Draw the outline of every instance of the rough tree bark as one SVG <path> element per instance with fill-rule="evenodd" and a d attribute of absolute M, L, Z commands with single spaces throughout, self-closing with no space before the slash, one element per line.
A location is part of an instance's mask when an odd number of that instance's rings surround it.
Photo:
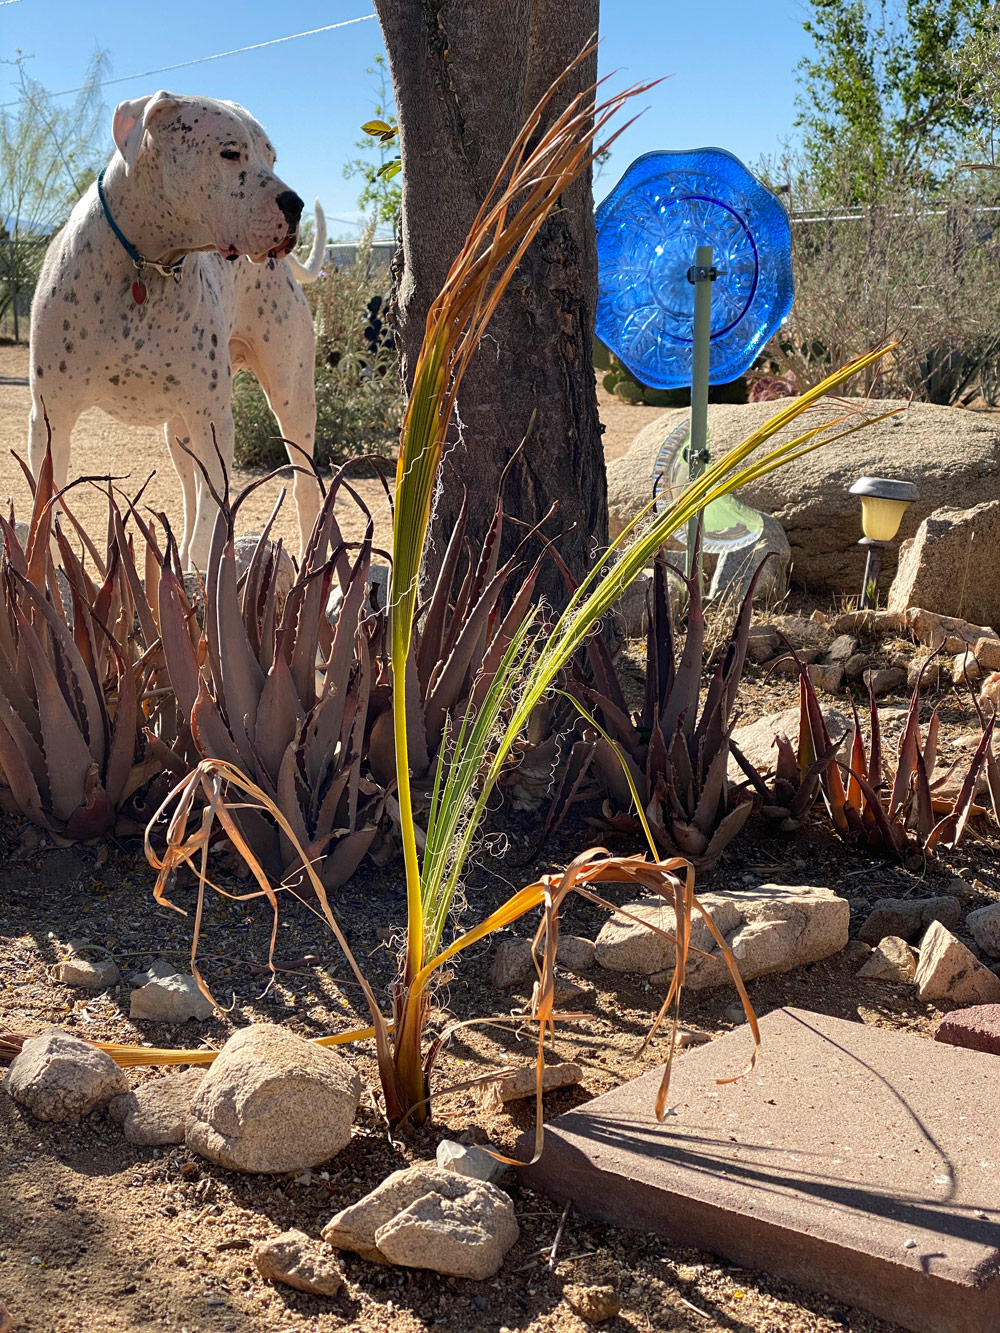
<path fill-rule="evenodd" d="M 577 578 L 587 570 L 607 537 L 606 479 L 591 356 L 597 275 L 590 171 L 561 199 L 562 207 L 548 220 L 520 266 L 465 377 L 458 404 L 459 421 L 435 505 L 426 566 L 433 571 L 454 524 L 464 484 L 469 492 L 473 550 L 493 513 L 502 470 L 525 435 L 534 409 L 536 424 L 505 488 L 505 512 L 528 524 L 538 522 L 555 499 L 560 507 L 546 530 L 550 535 L 571 529 L 559 542 L 559 551 Z M 598 30 L 598 0 L 407 0 L 374 0 L 387 50 L 395 94 L 403 165 L 402 245 L 397 257 L 397 339 L 408 384 L 415 365 L 426 315 L 515 136 L 538 99 Z M 596 79 L 596 55 L 590 56 L 564 88 L 560 105 Z M 557 606 L 565 601 L 565 585 L 551 566 L 540 582 L 540 591 Z M 504 539 L 508 551 L 524 531 L 508 523 Z"/>

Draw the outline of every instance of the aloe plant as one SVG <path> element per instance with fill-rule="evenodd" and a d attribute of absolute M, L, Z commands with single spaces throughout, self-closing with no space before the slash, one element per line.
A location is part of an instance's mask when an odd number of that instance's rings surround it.
<path fill-rule="evenodd" d="M 109 514 L 107 544 L 103 554 L 89 541 L 94 580 L 55 519 L 56 493 L 51 456 L 47 450 L 36 482 L 24 468 L 34 494 L 26 542 L 20 542 L 13 516 L 0 520 L 4 546 L 0 567 L 0 803 L 60 838 L 86 841 L 115 831 L 138 832 L 146 822 L 146 786 L 161 767 L 147 752 L 143 734 L 144 712 L 154 667 L 140 626 L 149 625 L 140 581 L 110 482 L 106 482 Z M 57 569 L 52 543 L 60 553 L 62 569 Z"/>
<path fill-rule="evenodd" d="M 777 755 L 772 772 L 761 773 L 746 757 L 730 737 L 730 748 L 734 758 L 746 776 L 756 802 L 755 808 L 784 833 L 798 832 L 820 794 L 824 775 L 839 756 L 844 737 L 831 742 L 823 727 L 823 715 L 807 667 L 796 657 L 799 673 L 799 717 L 797 742 L 794 748 L 788 736 L 776 734 L 774 740 Z"/>
<path fill-rule="evenodd" d="M 916 682 L 892 769 L 885 760 L 880 715 L 873 692 L 869 691 L 870 744 L 866 748 L 856 705 L 852 699 L 854 726 L 850 754 L 843 756 L 844 736 L 832 742 L 807 667 L 797 659 L 800 687 L 799 736 L 795 751 L 787 737 L 777 736 L 778 758 L 772 785 L 733 744 L 733 753 L 758 798 L 763 813 L 787 831 L 798 830 L 819 794 L 837 835 L 863 854 L 900 860 L 917 851 L 930 856 L 939 844 L 954 847 L 960 841 L 972 811 L 979 776 L 985 771 L 995 809 L 1000 795 L 1000 772 L 991 749 L 995 717 L 983 721 L 983 736 L 954 799 L 944 797 L 942 790 L 955 770 L 936 776 L 940 716 L 935 707 L 923 736 L 920 725 L 920 679 Z"/>
<path fill-rule="evenodd" d="M 268 538 L 277 508 L 263 531 L 242 582 L 237 582 L 234 523 L 245 492 L 230 504 L 228 494 L 217 497 L 219 507 L 204 586 L 204 630 L 199 640 L 182 579 L 166 557 L 159 558 L 157 614 L 167 666 L 181 716 L 188 721 L 197 755 L 228 762 L 258 785 L 286 816 L 294 841 L 275 820 L 244 808 L 235 816 L 246 842 L 270 874 L 282 879 L 301 869 L 301 853 L 322 863 L 322 880 L 329 888 L 345 882 L 375 839 L 385 800 L 385 789 L 363 771 L 374 656 L 381 651 L 385 615 L 364 616 L 364 603 L 374 535 L 371 516 L 340 472 L 333 479 L 310 538 L 301 570 L 282 604 L 277 591 L 282 543 L 272 544 Z M 366 534 L 352 560 L 335 518 L 335 504 L 340 495 L 352 495 L 366 515 Z M 334 579 L 338 579 L 343 596 L 335 628 L 329 623 L 327 607 Z"/>
<path fill-rule="evenodd" d="M 683 649 L 679 654 L 670 607 L 667 563 L 662 555 L 655 559 L 650 614 L 648 618 L 644 705 L 638 717 L 629 713 L 610 653 L 597 635 L 589 645 L 594 680 L 587 681 L 577 666 L 569 688 L 571 694 L 596 714 L 584 742 L 591 750 L 593 768 L 606 795 L 605 814 L 611 827 L 623 832 L 641 833 L 643 826 L 634 808 L 632 789 L 636 792 L 660 854 L 684 856 L 698 869 L 710 869 L 752 813 L 750 804 L 730 801 L 727 774 L 730 739 L 736 720 L 734 708 L 745 661 L 756 576 L 743 602 L 699 712 L 705 641 L 705 621 L 698 579 L 685 580 L 678 570 L 669 570 L 686 584 L 689 601 L 687 631 Z"/>
<path fill-rule="evenodd" d="M 444 758 L 442 746 L 447 734 L 456 732 L 469 709 L 477 710 L 515 632 L 531 612 L 534 589 L 546 552 L 546 545 L 531 563 L 526 555 L 542 523 L 528 532 L 502 567 L 498 562 L 504 523 L 503 490 L 504 473 L 494 515 L 478 554 L 474 556 L 466 538 L 468 498 L 464 496 L 444 557 L 425 605 L 419 610 L 415 626 L 413 653 L 407 665 L 407 732 L 408 758 L 420 808 L 426 808 L 438 765 Z M 392 711 L 381 712 L 372 729 L 368 759 L 373 774 L 387 785 L 395 778 L 395 748 Z"/>

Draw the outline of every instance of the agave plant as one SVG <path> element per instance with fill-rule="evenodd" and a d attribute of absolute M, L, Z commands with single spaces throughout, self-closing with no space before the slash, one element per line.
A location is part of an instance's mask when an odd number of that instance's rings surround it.
<path fill-rule="evenodd" d="M 362 771 L 374 657 L 384 633 L 384 616 L 363 614 L 374 530 L 370 514 L 339 471 L 333 479 L 308 544 L 301 570 L 283 601 L 278 594 L 282 549 L 268 540 L 277 507 L 262 532 L 243 579 L 238 581 L 234 537 L 236 516 L 247 490 L 230 504 L 228 494 L 216 496 L 219 506 L 204 589 L 204 629 L 199 637 L 181 576 L 167 557 L 159 557 L 157 616 L 166 661 L 181 716 L 187 720 L 198 756 L 228 762 L 258 785 L 284 814 L 294 839 L 275 820 L 247 807 L 235 816 L 245 842 L 270 874 L 282 879 L 301 870 L 301 854 L 322 863 L 322 880 L 329 888 L 343 883 L 355 869 L 375 838 L 385 799 L 385 790 Z M 366 534 L 352 562 L 335 517 L 335 502 L 342 493 L 352 495 L 367 517 Z M 343 594 L 335 627 L 328 621 L 327 606 L 335 577 Z"/>
<path fill-rule="evenodd" d="M 144 711 L 154 669 L 152 644 L 145 642 L 141 626 L 146 607 L 131 548 L 108 480 L 108 539 L 103 555 L 88 541 L 96 583 L 55 519 L 56 500 L 51 455 L 47 450 L 37 481 L 23 468 L 33 491 L 33 507 L 25 543 L 20 542 L 13 515 L 0 521 L 5 547 L 0 562 L 0 801 L 6 809 L 20 813 L 51 834 L 70 840 L 88 840 L 114 831 L 139 832 L 145 823 L 144 789 L 161 765 L 147 753 L 143 735 Z M 55 564 L 53 542 L 60 552 L 61 569 Z"/>
<path fill-rule="evenodd" d="M 644 825 L 635 811 L 632 792 L 636 791 L 655 843 L 663 854 L 684 856 L 700 869 L 710 869 L 752 813 L 749 803 L 731 803 L 727 774 L 731 733 L 736 721 L 734 707 L 746 657 L 756 576 L 747 592 L 699 712 L 706 629 L 698 578 L 684 580 L 689 600 L 687 632 L 682 652 L 678 653 L 670 607 L 668 573 L 683 579 L 660 554 L 655 560 L 650 613 L 648 618 L 644 705 L 638 717 L 629 713 L 612 659 L 599 635 L 588 646 L 594 680 L 588 682 L 577 665 L 568 688 L 591 723 L 582 745 L 589 748 L 599 784 L 606 794 L 605 815 L 610 826 L 622 832 L 641 833 Z"/>

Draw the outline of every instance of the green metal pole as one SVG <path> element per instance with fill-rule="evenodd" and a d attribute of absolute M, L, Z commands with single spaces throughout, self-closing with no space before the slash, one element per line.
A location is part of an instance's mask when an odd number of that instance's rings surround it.
<path fill-rule="evenodd" d="M 695 264 L 688 274 L 695 287 L 690 432 L 688 447 L 689 479 L 694 480 L 702 473 L 708 460 L 707 435 L 707 420 L 712 282 L 715 276 L 713 265 L 713 248 L 709 246 L 697 246 Z M 701 557 L 699 552 L 696 569 L 695 553 L 697 520 L 693 519 L 688 523 L 686 568 L 689 579 L 698 574 L 700 592 L 702 578 Z"/>

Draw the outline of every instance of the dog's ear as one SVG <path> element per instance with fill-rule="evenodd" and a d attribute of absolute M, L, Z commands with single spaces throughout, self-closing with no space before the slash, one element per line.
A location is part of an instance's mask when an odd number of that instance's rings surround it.
<path fill-rule="evenodd" d="M 125 163 L 127 175 L 135 164 L 151 121 L 159 112 L 178 106 L 179 99 L 165 90 L 161 90 L 152 95 L 120 103 L 115 111 L 113 119 L 113 139 Z"/>

